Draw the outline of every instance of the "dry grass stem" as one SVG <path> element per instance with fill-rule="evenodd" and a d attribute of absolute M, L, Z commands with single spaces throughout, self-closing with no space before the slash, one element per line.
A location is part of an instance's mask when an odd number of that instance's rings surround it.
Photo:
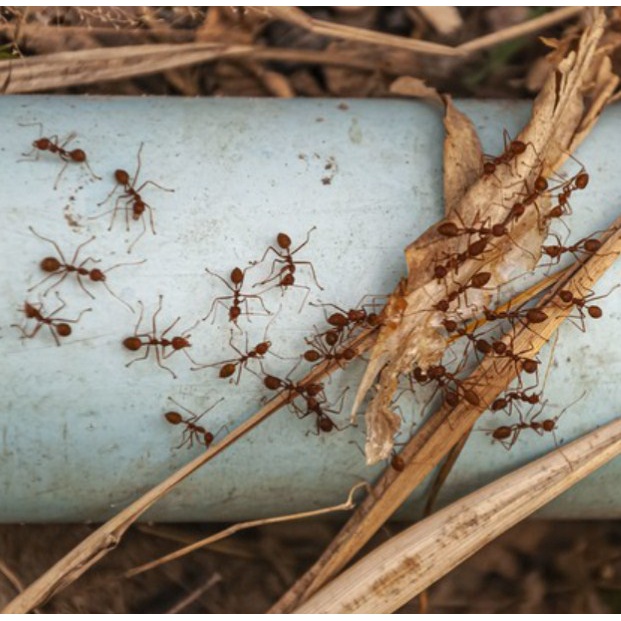
<path fill-rule="evenodd" d="M 478 38 L 459 45 L 456 49 L 466 53 L 473 53 L 516 38 L 536 33 L 584 12 L 586 7 L 582 6 L 564 7 L 524 22 Z"/>
<path fill-rule="evenodd" d="M 405 469 L 398 473 L 389 467 L 352 517 L 315 564 L 273 608 L 271 612 L 280 613 L 293 610 L 325 584 L 344 567 L 380 527 L 406 500 L 412 492 L 439 463 L 444 456 L 469 430 L 488 406 L 515 378 L 517 371 L 511 360 L 502 361 L 488 355 L 466 381 L 468 385 L 479 386 L 480 406 L 475 407 L 462 400 L 454 409 L 445 404 L 430 417 L 400 453 L 405 463 Z M 578 295 L 592 286 L 621 253 L 621 218 L 610 228 L 612 232 L 601 248 L 601 254 L 591 257 L 588 262 L 578 264 L 556 286 L 538 307 L 547 313 L 548 319 L 537 325 L 537 332 L 523 326 L 515 329 L 505 337 L 506 342 L 511 342 L 515 351 L 528 352 L 530 357 L 535 357 L 571 311 L 559 307 L 553 300 L 555 291 L 562 287 Z"/>
<path fill-rule="evenodd" d="M 334 580 L 293 613 L 299 614 L 353 614 L 392 613 L 488 543 L 621 453 L 621 418 L 613 422 L 505 476 L 441 510 L 437 514 L 418 523 L 380 546 Z"/>
<path fill-rule="evenodd" d="M 254 11 L 265 17 L 292 23 L 317 35 L 375 45 L 397 48 L 424 54 L 452 57 L 463 56 L 463 52 L 451 47 L 426 41 L 416 40 L 408 38 L 316 19 L 311 17 L 296 7 L 248 7 L 248 10 Z"/>
<path fill-rule="evenodd" d="M 101 526 L 55 564 L 7 605 L 2 612 L 6 614 L 25 613 L 40 605 L 75 581 L 94 564 L 118 545 L 124 533 L 142 514 L 194 472 L 285 405 L 291 402 L 295 396 L 283 391 L 270 401 L 253 416 L 241 424 L 218 443 L 184 466 L 142 496 L 125 509 Z M 317 366 L 299 382 L 308 383 L 317 382 L 336 370 L 342 368 L 342 361 L 329 361 Z M 354 339 L 350 346 L 359 355 L 372 346 L 375 334 L 371 331 L 366 331 Z"/>
<path fill-rule="evenodd" d="M 239 523 L 184 547 L 158 559 L 126 571 L 123 577 L 128 578 L 135 576 L 182 557 L 197 550 L 229 537 L 240 531 L 265 525 L 298 520 L 340 511 L 350 510 L 355 507 L 353 497 L 359 489 L 369 487 L 365 481 L 354 486 L 350 491 L 346 501 L 338 505 L 299 513 L 260 519 Z"/>

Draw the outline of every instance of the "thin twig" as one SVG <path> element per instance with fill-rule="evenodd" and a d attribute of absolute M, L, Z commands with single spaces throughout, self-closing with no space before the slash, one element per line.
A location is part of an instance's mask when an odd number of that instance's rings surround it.
<path fill-rule="evenodd" d="M 123 577 L 130 578 L 182 557 L 192 552 L 231 536 L 240 531 L 264 525 L 304 519 L 338 511 L 349 510 L 354 508 L 353 497 L 357 490 L 363 487 L 368 488 L 368 484 L 364 481 L 355 485 L 350 491 L 346 501 L 338 505 L 299 513 L 260 519 L 239 523 L 229 527 L 217 533 L 188 545 L 158 559 L 131 569 L 124 573 Z"/>
<path fill-rule="evenodd" d="M 456 49 L 464 53 L 471 53 L 485 49 L 516 38 L 521 37 L 535 33 L 581 13 L 585 10 L 585 6 L 578 6 L 574 7 L 564 7 L 538 17 L 504 29 L 475 39 L 459 45 Z"/>

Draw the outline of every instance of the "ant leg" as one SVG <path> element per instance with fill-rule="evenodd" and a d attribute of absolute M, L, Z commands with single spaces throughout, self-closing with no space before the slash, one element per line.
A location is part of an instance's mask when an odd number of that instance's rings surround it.
<path fill-rule="evenodd" d="M 142 221 L 143 228 L 142 232 L 138 235 L 130 245 L 128 248 L 127 253 L 131 253 L 132 250 L 136 244 L 142 237 L 146 232 L 146 223 L 143 215 L 141 218 L 141 223 Z M 127 210 L 126 213 L 128 213 Z"/>
<path fill-rule="evenodd" d="M 314 268 L 313 264 L 311 262 L 307 261 L 296 261 L 295 264 L 298 265 L 308 265 L 310 268 L 315 282 L 320 290 L 324 290 L 324 289 L 318 282 Z"/>
<path fill-rule="evenodd" d="M 205 321 L 211 314 L 218 303 L 226 307 L 224 303 L 225 300 L 233 299 L 233 296 L 223 296 L 225 297 L 221 297 L 215 298 L 212 304 L 208 313 L 205 317 L 203 317 L 202 321 Z M 211 323 L 213 324 L 215 321 L 216 316 L 214 312 L 214 316 Z"/>
<path fill-rule="evenodd" d="M 318 227 L 314 226 L 307 232 L 307 235 L 305 241 L 299 245 L 299 246 L 289 253 L 290 256 L 296 253 L 302 248 L 309 243 L 311 233 Z"/>
<path fill-rule="evenodd" d="M 29 335 L 26 331 L 22 326 L 15 324 L 11 324 L 11 327 L 17 328 L 22 334 L 21 339 L 28 338 L 33 338 L 38 332 L 43 325 L 43 322 L 39 322 L 33 329 L 33 330 Z"/>
<path fill-rule="evenodd" d="M 158 307 L 156 311 L 154 313 L 152 317 L 152 335 L 155 340 L 157 334 L 156 321 L 157 315 L 162 311 L 163 296 L 161 293 L 158 297 Z"/>
<path fill-rule="evenodd" d="M 167 329 L 162 332 L 161 336 L 162 338 L 179 322 L 180 318 L 180 316 L 179 315 Z M 160 309 L 158 309 L 158 313 Z M 154 332 L 155 334 L 155 330 L 154 328 Z"/>
<path fill-rule="evenodd" d="M 152 185 L 163 191 L 170 192 L 175 192 L 175 190 L 173 189 L 167 188 L 153 181 L 149 180 L 147 181 L 146 181 L 137 188 L 136 189 L 136 193 L 140 193 L 144 187 L 148 185 Z"/>
<path fill-rule="evenodd" d="M 228 289 L 234 293 L 237 291 L 232 287 L 230 283 L 226 281 L 223 277 L 205 267 L 205 271 L 209 273 L 209 274 L 218 278 Z M 228 297 L 223 299 L 233 299 L 233 295 Z M 221 299 L 223 298 L 219 298 L 217 299 Z"/>
<path fill-rule="evenodd" d="M 80 313 L 77 318 L 72 320 L 63 318 L 62 321 L 66 322 L 67 323 L 78 323 L 83 315 L 88 312 L 90 312 L 94 309 L 90 308 L 87 308 L 80 312 Z"/>
<path fill-rule="evenodd" d="M 153 210 L 151 206 L 145 203 L 144 203 L 147 210 L 148 210 L 149 214 L 149 218 L 151 229 L 153 234 L 156 235 L 156 231 L 154 227 L 154 223 Z"/>
<path fill-rule="evenodd" d="M 29 230 L 36 236 L 45 241 L 53 245 L 58 254 L 62 261 L 65 265 L 67 262 L 60 248 L 56 242 L 37 233 L 32 226 L 28 226 Z M 74 263 L 76 258 L 75 254 L 71 262 Z M 92 241 L 93 238 L 88 241 Z"/>
<path fill-rule="evenodd" d="M 141 357 L 136 358 L 125 365 L 125 366 L 129 368 L 132 365 L 137 361 L 145 360 L 149 355 L 151 346 L 153 345 L 147 344 L 144 345 L 145 350 L 145 354 Z"/>
<path fill-rule="evenodd" d="M 67 167 L 69 162 L 67 160 L 63 166 L 60 171 L 55 181 L 54 186 L 54 190 L 57 190 L 58 185 L 63 174 Z"/>
<path fill-rule="evenodd" d="M 89 164 L 87 159 L 86 158 L 83 162 L 83 163 L 86 167 L 92 177 L 97 180 L 101 180 L 103 178 L 102 177 L 97 175 L 92 169 Z"/>
<path fill-rule="evenodd" d="M 257 265 L 263 262 L 266 258 L 270 250 L 274 252 L 277 256 L 282 258 L 282 256 L 278 250 L 272 246 L 268 246 L 264 254 L 259 261 L 252 261 L 249 263 L 253 266 Z"/>
<path fill-rule="evenodd" d="M 104 286 L 110 294 L 111 295 L 125 306 L 130 312 L 135 313 L 135 312 L 134 308 L 116 294 L 114 292 L 109 286 L 105 280 L 101 281 Z M 93 297 L 95 296 L 90 296 Z"/>
<path fill-rule="evenodd" d="M 161 368 L 170 372 L 174 379 L 178 379 L 175 373 L 168 367 L 162 364 L 161 358 L 164 354 L 163 349 L 162 350 L 162 356 L 160 355 L 160 351 L 159 346 L 155 345 L 155 351 L 156 361 L 158 365 Z"/>
<path fill-rule="evenodd" d="M 137 153 L 137 166 L 136 171 L 133 178 L 131 182 L 131 186 L 135 186 L 135 184 L 139 175 L 141 167 L 141 153 L 144 146 L 144 142 L 141 142 L 139 149 Z"/>
<path fill-rule="evenodd" d="M 267 315 L 272 315 L 271 311 L 269 311 L 265 305 L 261 297 L 262 293 L 261 294 L 243 295 L 246 304 L 248 299 L 258 299 L 263 309 Z M 252 314 L 256 314 L 258 313 L 254 313 Z"/>
<path fill-rule="evenodd" d="M 260 282 L 253 285 L 253 287 L 260 286 L 268 283 L 274 280 L 282 275 L 283 269 L 286 269 L 287 265 L 287 261 L 282 258 L 275 258 L 273 261 L 270 273 L 266 279 Z M 281 269 L 275 272 L 278 263 L 284 266 Z M 268 250 L 272 248 L 271 246 Z M 277 255 L 280 257 L 282 255 Z"/>
<path fill-rule="evenodd" d="M 97 203 L 97 206 L 100 206 L 106 203 L 111 197 L 119 186 L 119 183 L 116 183 L 112 189 L 103 201 Z"/>

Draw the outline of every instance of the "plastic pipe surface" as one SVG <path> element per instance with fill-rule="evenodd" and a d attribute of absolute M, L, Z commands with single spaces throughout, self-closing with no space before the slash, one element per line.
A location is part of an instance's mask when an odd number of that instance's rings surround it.
<path fill-rule="evenodd" d="M 280 100 L 33 97 L 3 97 L 0 102 L 3 123 L 0 225 L 0 348 L 2 397 L 0 412 L 0 522 L 103 521 L 194 456 L 201 446 L 181 447 L 182 429 L 167 422 L 163 413 L 175 409 L 188 417 L 169 397 L 196 414 L 217 403 L 197 424 L 215 433 L 252 415 L 266 393 L 251 359 L 238 384 L 218 377 L 219 365 L 195 371 L 182 350 L 160 361 L 178 377 L 157 365 L 154 347 L 145 360 L 132 362 L 144 354 L 123 348 L 123 339 L 148 332 L 161 295 L 163 306 L 156 319 L 159 335 L 179 317 L 167 337 L 190 334 L 190 355 L 199 363 L 214 363 L 236 357 L 229 340 L 241 351 L 267 339 L 278 356 L 265 355 L 264 371 L 283 378 L 296 364 L 314 325 L 323 325 L 325 308 L 307 304 L 333 303 L 348 310 L 364 297 L 390 292 L 406 270 L 402 250 L 442 215 L 442 118 L 425 104 L 401 101 Z M 318 435 L 314 417 L 299 419 L 285 408 L 181 485 L 144 517 L 151 520 L 238 520 L 312 509 L 341 502 L 354 482 L 375 477 L 383 466 L 367 468 L 359 448 L 364 444 L 364 425 Z M 556 443 L 567 441 L 619 415 L 621 298 L 617 290 L 599 302 L 605 313 L 600 321 L 589 320 L 584 333 L 569 323 L 562 327 L 556 348 L 542 351 L 548 414 L 555 415 L 586 391 L 586 395 L 559 418 Z M 592 176 L 588 189 L 572 198 L 573 215 L 567 221 L 573 241 L 605 227 L 619 214 L 621 182 L 617 169 L 621 116 L 616 106 L 608 110 L 576 155 Z M 232 294 L 208 269 L 226 279 L 234 267 L 249 268 L 284 231 L 297 247 L 315 227 L 296 259 L 311 262 L 322 290 L 318 289 L 308 264 L 296 268 L 296 285 L 282 294 L 277 287 L 261 295 L 272 315 L 264 315 L 258 298 L 250 298 L 237 328 L 226 317 L 231 299 L 217 303 L 211 316 L 202 321 L 216 298 Z M 524 433 L 508 452 L 481 430 L 504 422 L 504 414 L 483 417 L 443 490 L 443 502 L 473 490 L 554 447 L 555 437 Z M 617 490 L 621 464 L 617 459 L 543 510 L 552 517 L 616 517 L 621 515 L 621 498 Z M 486 153 L 500 153 L 504 128 L 514 135 L 528 118 L 530 105 L 513 102 L 461 102 L 481 133 Z M 73 272 L 45 295 L 54 278 L 36 286 L 46 275 L 39 266 L 43 258 L 57 255 L 53 246 L 30 231 L 55 241 L 70 264 L 77 246 L 96 236 L 77 256 L 86 269 L 116 267 L 106 275 L 109 289 L 83 275 L 84 292 Z M 16 323 L 31 333 L 36 321 L 24 324 L 25 301 L 49 314 L 62 304 L 67 304 L 54 317 L 73 319 L 90 307 L 58 347 L 47 324 L 32 338 L 21 339 Z M 134 221 L 124 198 L 112 214 L 120 190 L 100 206 L 115 185 L 114 170 L 125 169 L 133 180 L 141 144 L 141 168 L 135 187 L 151 180 L 174 193 L 147 183 L 139 192 L 148 208 Z M 365 362 L 357 361 L 344 372 L 336 372 L 326 390 L 334 401 L 344 392 L 343 411 L 333 419 L 343 427 Z M 63 159 L 48 151 L 27 155 L 36 139 L 57 135 L 59 143 L 75 131 L 76 137 L 63 148 L 84 150 L 97 180 L 82 163 L 70 161 L 57 182 Z M 273 252 L 264 263 L 247 271 L 245 293 L 258 294 L 278 281 L 251 287 L 269 276 Z M 405 432 L 420 421 L 421 402 L 404 400 Z M 615 265 L 597 287 L 604 294 L 619 282 L 620 267 Z M 418 516 L 420 504 L 414 498 L 400 516 Z M 144 318 L 138 330 L 139 300 L 144 306 Z M 580 165 L 570 161 L 567 172 L 575 172 Z M 300 377 L 306 367 L 301 364 L 292 378 Z"/>

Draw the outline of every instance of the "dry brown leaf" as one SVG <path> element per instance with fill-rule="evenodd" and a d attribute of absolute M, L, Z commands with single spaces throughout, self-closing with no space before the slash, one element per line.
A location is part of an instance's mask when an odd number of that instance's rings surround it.
<path fill-rule="evenodd" d="M 594 72 L 594 62 L 601 66 L 602 60 L 596 52 L 605 21 L 604 13 L 598 12 L 593 24 L 585 30 L 575 50 L 568 53 L 549 78 L 534 104 L 532 118 L 517 138 L 529 146 L 511 165 L 498 165 L 494 174 L 481 176 L 465 193 L 448 218 L 458 222 L 503 222 L 507 217 L 508 209 L 515 201 L 516 188 L 533 188 L 535 178 L 541 174 L 550 175 L 568 155 L 569 151 L 594 123 L 618 81 L 609 71 Z M 367 410 L 367 461 L 372 464 L 389 456 L 393 440 L 387 434 L 393 425 L 384 425 L 385 420 L 394 421 L 391 404 L 401 376 L 417 365 L 425 369 L 442 357 L 446 344 L 438 329 L 445 314 L 432 310 L 435 304 L 446 297 L 446 288 L 434 279 L 429 267 L 446 254 L 466 251 L 463 238 L 447 239 L 440 235 L 435 224 L 406 250 L 408 278 L 393 295 L 385 312 L 388 321 L 381 331 L 355 400 L 354 413 L 371 386 L 376 386 L 377 392 Z M 531 208 L 510 229 L 510 235 L 495 239 L 492 247 L 485 251 L 483 264 L 480 258 L 465 261 L 460 267 L 458 281 L 462 285 L 483 268 L 492 275 L 488 287 L 493 290 L 514 276 L 531 270 L 538 261 L 546 229 L 539 226 L 539 212 Z M 470 309 L 488 304 L 492 293 L 469 290 Z M 456 165 L 453 151 L 445 156 L 445 169 Z M 585 104 L 584 100 L 587 89 L 596 96 Z M 470 311 L 461 308 L 459 318 L 467 319 Z M 539 200 L 539 211 L 546 206 Z"/>
<path fill-rule="evenodd" d="M 418 10 L 437 32 L 443 35 L 448 35 L 452 34 L 458 30 L 463 26 L 463 21 L 457 8 L 452 6 L 417 6 Z"/>

